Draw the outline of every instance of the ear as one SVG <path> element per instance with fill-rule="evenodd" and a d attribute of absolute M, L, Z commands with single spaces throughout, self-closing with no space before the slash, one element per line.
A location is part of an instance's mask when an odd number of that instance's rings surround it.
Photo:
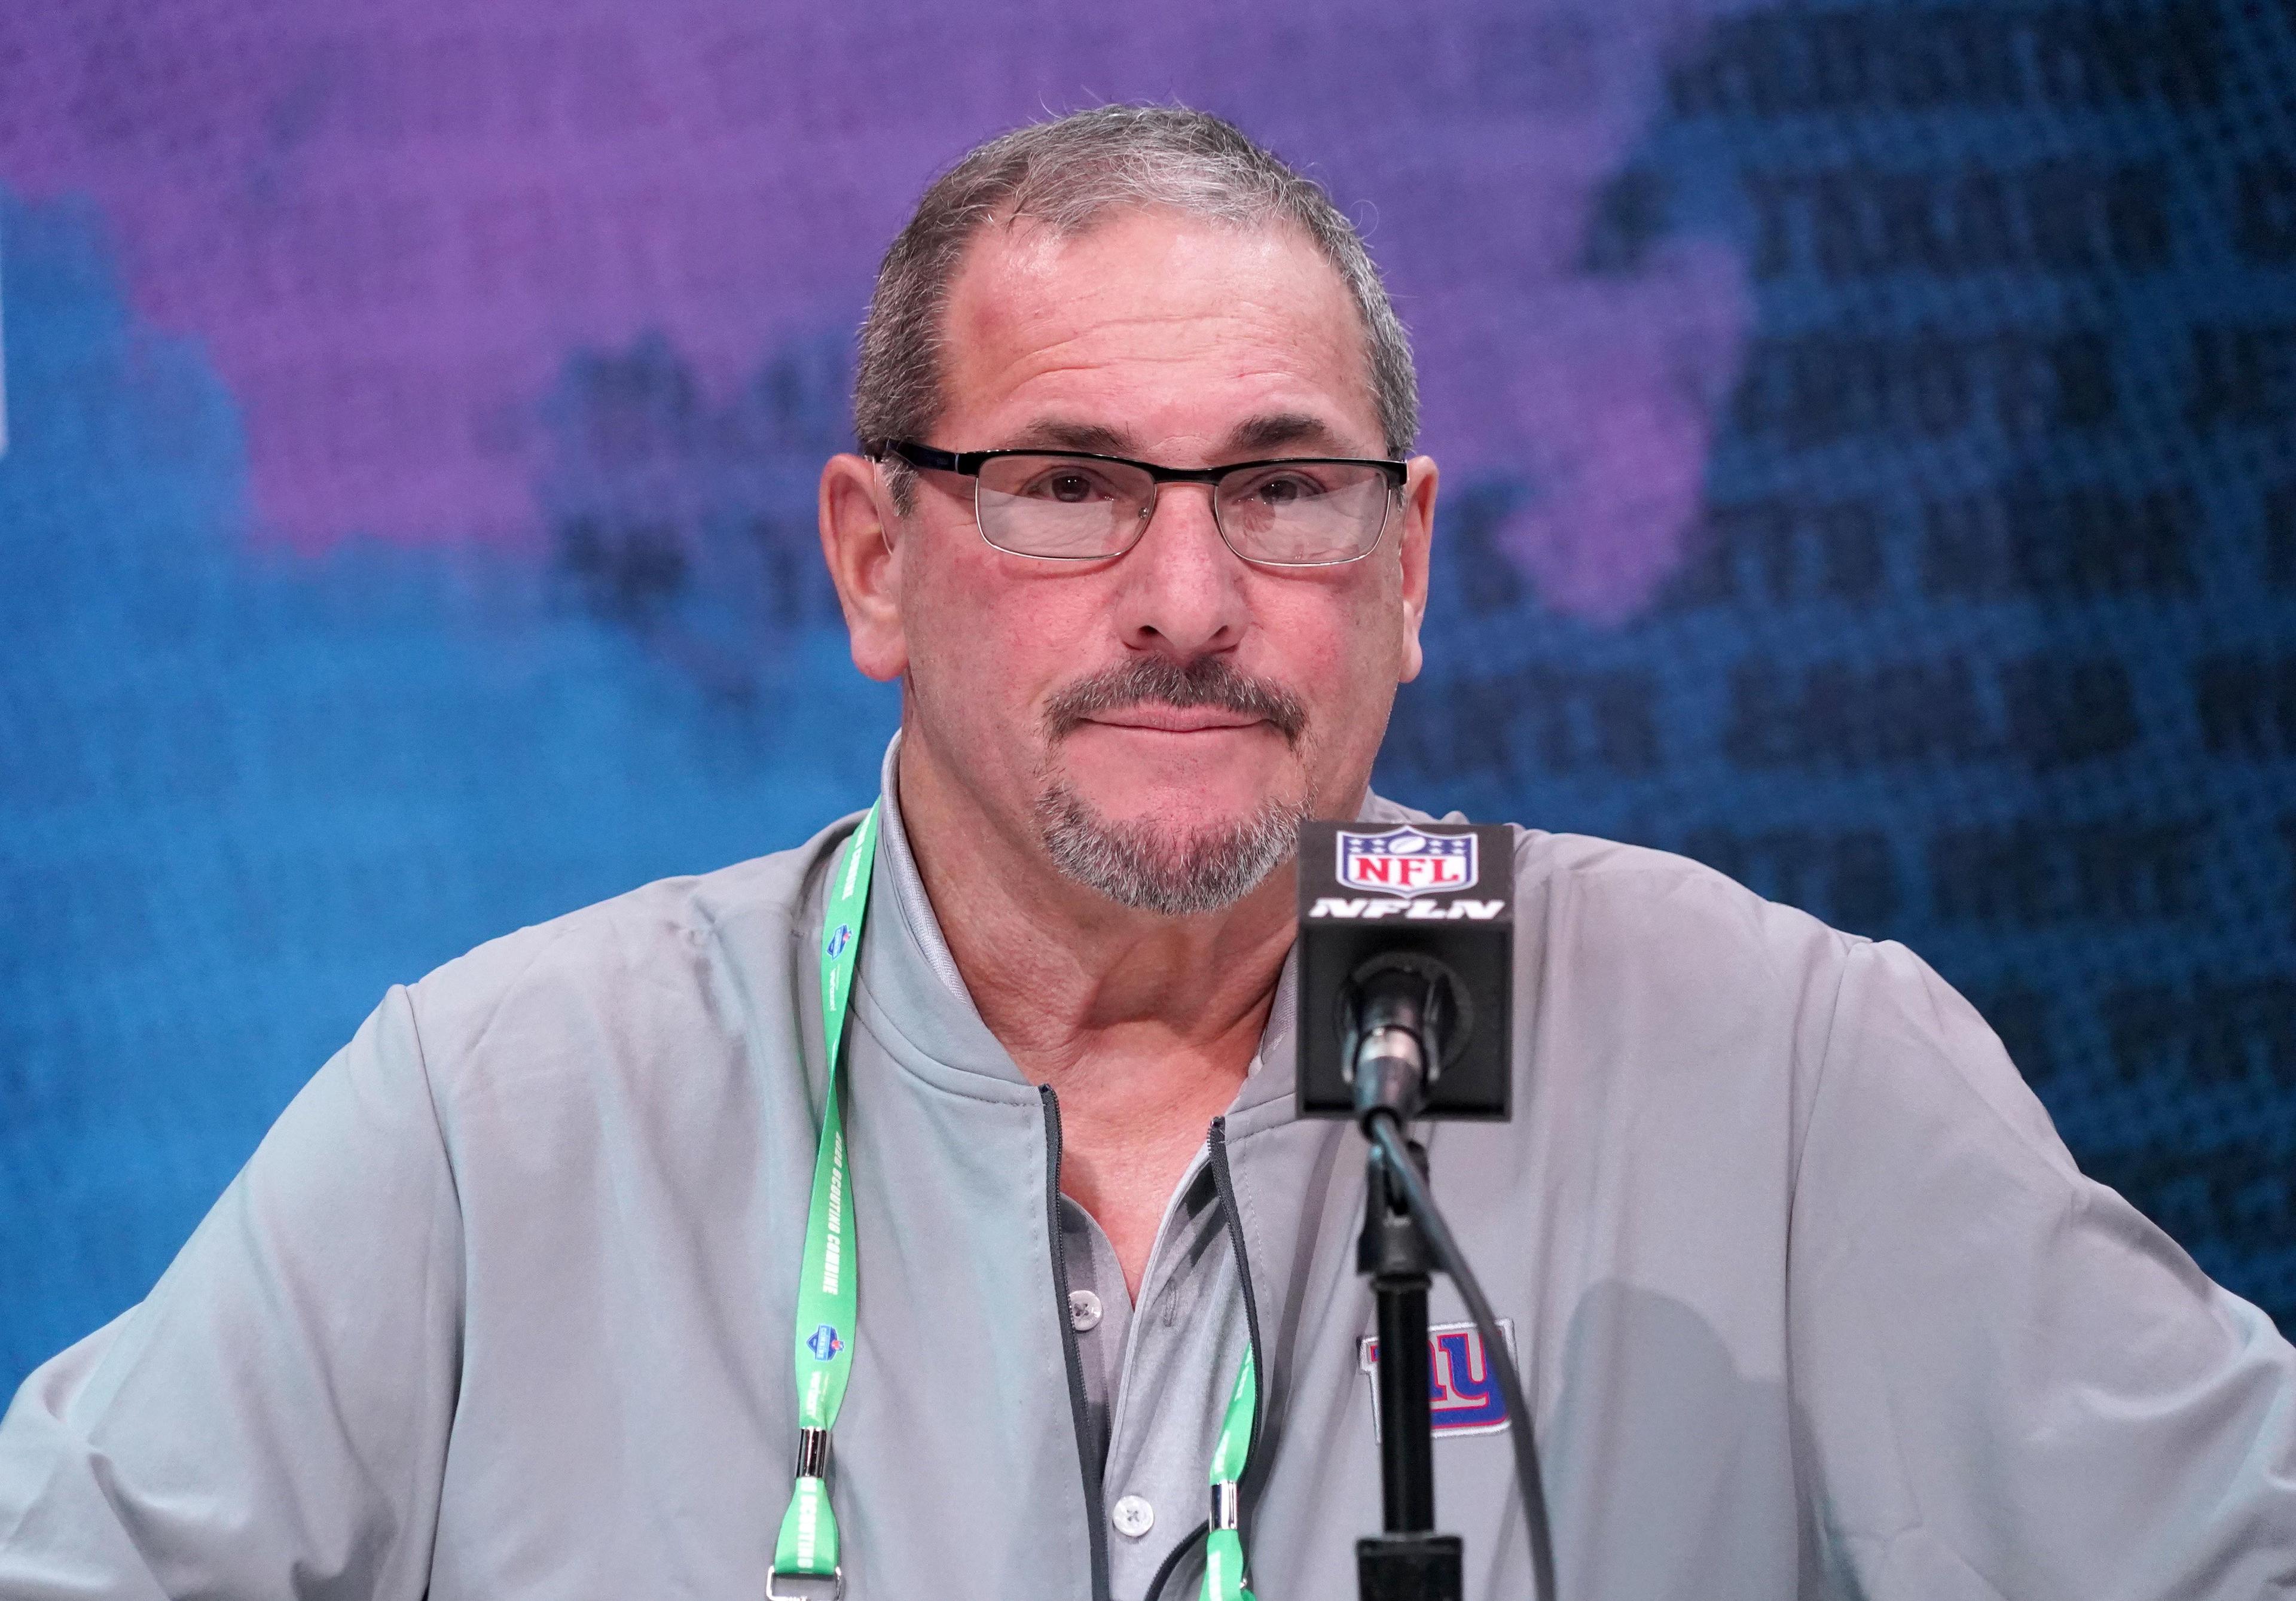
<path fill-rule="evenodd" d="M 1428 600 L 1431 544 L 1439 480 L 1438 468 L 1431 457 L 1422 456 L 1411 460 L 1403 495 L 1403 524 L 1398 546 L 1402 609 L 1402 634 L 1398 682 L 1407 682 L 1416 677 L 1424 663 L 1420 635 Z"/>
<path fill-rule="evenodd" d="M 819 528 L 824 558 L 848 626 L 853 661 L 865 676 L 882 681 L 896 679 L 906 670 L 906 645 L 899 612 L 900 576 L 898 516 L 877 464 L 857 454 L 832 456 L 824 468 L 819 497 Z"/>

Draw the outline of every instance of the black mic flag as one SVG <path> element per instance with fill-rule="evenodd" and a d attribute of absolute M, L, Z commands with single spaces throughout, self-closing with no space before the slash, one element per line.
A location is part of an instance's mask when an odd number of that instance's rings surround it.
<path fill-rule="evenodd" d="M 1405 825 L 1311 821 L 1302 825 L 1298 853 L 1299 942 L 1298 1093 L 1302 1115 L 1356 1117 L 1360 1112 L 1354 1069 L 1369 1034 L 1389 1017 L 1388 998 L 1400 988 L 1415 990 L 1427 1004 L 1406 1008 L 1427 1036 L 1420 1043 L 1430 1070 L 1409 1116 L 1505 1120 L 1511 1112 L 1510 1038 L 1513 968 L 1513 839 L 1506 826 L 1442 824 Z"/>

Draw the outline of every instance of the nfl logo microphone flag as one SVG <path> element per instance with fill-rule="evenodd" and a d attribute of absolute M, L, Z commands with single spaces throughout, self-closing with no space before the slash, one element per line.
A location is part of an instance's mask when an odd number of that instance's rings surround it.
<path fill-rule="evenodd" d="M 1513 982 L 1514 835 L 1507 826 L 1446 823 L 1373 825 L 1314 821 L 1302 825 L 1298 858 L 1300 1106 L 1304 1116 L 1353 1117 L 1356 1112 L 1349 1067 L 1349 993 L 1369 968 L 1404 965 L 1439 976 L 1451 1006 L 1423 1116 L 1503 1119 L 1509 1113 L 1511 1089 L 1508 1048 Z"/>
<path fill-rule="evenodd" d="M 1477 840 L 1472 833 L 1439 835 L 1407 825 L 1378 834 L 1340 829 L 1336 876 L 1341 884 L 1351 888 L 1409 898 L 1435 893 L 1456 893 L 1473 886 L 1477 881 Z"/>

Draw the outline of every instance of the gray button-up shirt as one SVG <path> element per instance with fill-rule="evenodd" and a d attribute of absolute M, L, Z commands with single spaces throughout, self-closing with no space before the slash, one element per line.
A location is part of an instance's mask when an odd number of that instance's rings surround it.
<path fill-rule="evenodd" d="M 1433 1189 L 1515 1340 L 1532 1401 L 1562 1594 L 1571 1601 L 2095 1601 L 2296 1595 L 2296 1351 L 2116 1195 L 2083 1178 L 1982 1020 L 1908 951 L 1843 935 L 1677 857 L 1529 829 L 1518 833 L 1513 1121 L 1428 1129 Z M 31 1375 L 0 1424 L 0 1598 L 391 1597 L 395 1601 L 761 1595 L 790 1486 L 797 1416 L 791 1334 L 824 1085 L 818 962 L 825 879 L 851 818 L 791 851 L 645 889 L 485 946 L 386 1000 L 296 1099 L 145 1301 Z M 1365 1147 L 1349 1126 L 1295 1115 L 1288 992 L 1221 1127 L 1232 1209 L 1187 1178 L 1166 1219 L 1135 1307 L 1094 1230 L 1057 1193 L 1057 1101 L 1027 1082 L 970 1005 L 894 827 L 873 878 L 845 1063 L 858 1325 L 831 1473 L 849 1600 L 1131 1601 L 1202 1514 L 1206 1466 L 1254 1306 L 1266 1415 L 1247 1511 L 1253 1589 L 1265 1601 L 1324 1601 L 1355 1592 L 1354 1540 L 1379 1524 L 1379 1465 L 1360 1358 L 1373 1303 L 1354 1267 Z M 1528 1595 L 1528 1546 L 1505 1435 L 1451 1427 L 1435 1440 L 1438 1524 L 1464 1539 L 1469 1597 Z M 1069 1291 L 1100 1298 L 1100 1326 L 1073 1330 Z M 1464 1317 L 1439 1280 L 1432 1320 Z M 1191 1557 L 1167 1601 L 1201 1582 Z"/>
<path fill-rule="evenodd" d="M 1164 1557 L 1207 1515 L 1211 1452 L 1249 1337 L 1231 1244 L 1205 1153 L 1199 1152 L 1168 1200 L 1134 1305 L 1111 1244 L 1086 1210 L 1063 1195 L 1060 1203 L 1062 1254 L 1070 1291 L 1090 1293 L 1101 1308 L 1096 1326 L 1076 1334 L 1084 1396 L 1085 1450 L 1100 1465 L 1103 1502 L 1110 1512 L 1107 1557 L 1112 1595 L 1122 1599 L 1143 1597 Z M 887 875 L 914 937 L 891 953 L 902 970 L 890 975 L 927 1015 L 948 1006 L 977 1024 L 977 1014 L 933 916 L 901 821 L 890 752 L 881 811 L 881 845 Z M 1260 1080 L 1265 1062 L 1255 1056 L 1250 1077 Z"/>

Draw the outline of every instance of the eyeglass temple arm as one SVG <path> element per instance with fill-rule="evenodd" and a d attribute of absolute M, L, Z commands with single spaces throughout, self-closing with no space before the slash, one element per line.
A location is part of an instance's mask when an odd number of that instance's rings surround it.
<path fill-rule="evenodd" d="M 962 472 L 977 469 L 979 452 L 969 469 L 966 456 L 909 441 L 881 439 L 863 441 L 863 454 L 880 461 L 890 455 L 921 469 Z"/>

